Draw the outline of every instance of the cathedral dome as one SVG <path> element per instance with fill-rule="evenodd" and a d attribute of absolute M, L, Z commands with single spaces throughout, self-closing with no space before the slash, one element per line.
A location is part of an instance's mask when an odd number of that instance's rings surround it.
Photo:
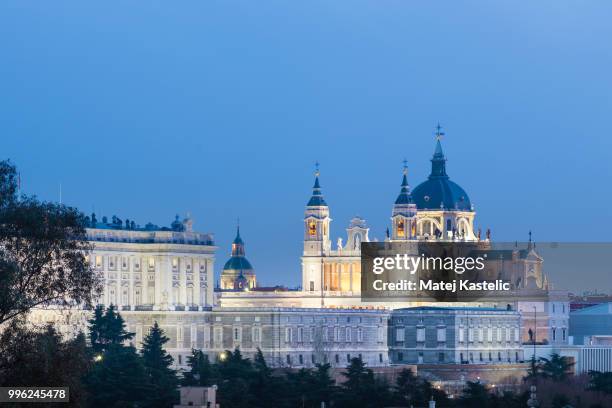
<path fill-rule="evenodd" d="M 237 234 L 232 244 L 232 251 L 230 259 L 225 263 L 223 270 L 247 271 L 254 269 L 250 263 L 245 256 L 244 243 L 240 235 L 239 227 L 237 230 Z"/>
<path fill-rule="evenodd" d="M 225 264 L 223 269 L 226 270 L 252 270 L 253 268 L 249 261 L 244 257 L 238 257 L 232 256 Z"/>
<path fill-rule="evenodd" d="M 473 211 L 469 197 L 463 188 L 451 181 L 446 173 L 445 164 L 446 160 L 443 153 L 439 138 L 438 138 L 435 151 L 432 160 L 432 170 L 430 175 L 426 181 L 418 185 L 412 192 L 412 197 L 416 205 L 418 210 L 437 210 L 441 209 L 450 210 Z"/>
<path fill-rule="evenodd" d="M 254 270 L 252 266 L 245 256 L 245 247 L 244 242 L 241 237 L 239 227 L 237 229 L 237 234 L 232 244 L 232 250 L 230 259 L 225 264 L 221 276 L 221 289 L 226 290 L 248 290 L 256 287 L 256 278 Z"/>

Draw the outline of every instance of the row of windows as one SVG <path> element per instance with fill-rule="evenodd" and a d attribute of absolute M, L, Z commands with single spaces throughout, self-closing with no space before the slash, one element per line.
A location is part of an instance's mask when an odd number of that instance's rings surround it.
<path fill-rule="evenodd" d="M 464 360 L 464 353 L 460 353 L 460 361 L 463 363 L 469 362 L 474 363 L 474 352 L 468 353 L 469 359 L 468 361 Z M 478 362 L 485 362 L 485 357 L 483 352 L 478 352 Z M 493 353 L 488 351 L 488 361 L 490 362 L 494 361 Z M 511 352 L 507 352 L 505 357 L 506 361 L 511 362 Z M 519 362 L 519 352 L 514 352 L 514 358 L 515 362 Z M 497 361 L 502 361 L 502 352 L 497 352 Z"/>
<path fill-rule="evenodd" d="M 93 266 L 98 269 L 103 269 L 105 262 L 109 270 L 117 270 L 119 266 L 123 270 L 129 270 L 130 262 L 130 258 L 127 257 L 95 255 L 93 262 Z M 141 261 L 146 265 L 148 270 L 152 271 L 155 270 L 156 260 L 154 257 L 148 257 L 143 259 L 137 258 L 133 259 L 133 270 L 137 271 L 141 271 Z M 172 258 L 171 263 L 173 272 L 179 270 L 180 261 L 179 258 Z M 192 270 L 192 261 L 186 261 L 184 269 L 188 272 Z M 207 268 L 206 269 L 207 261 L 200 263 L 199 268 L 200 272 L 206 272 Z M 86 261 L 90 261 L 89 257 L 86 257 Z"/>
<path fill-rule="evenodd" d="M 291 355 L 287 354 L 286 357 L 286 364 L 290 366 L 294 364 L 294 361 Z M 341 364 L 342 356 L 339 354 L 334 354 L 334 360 L 335 364 Z M 299 354 L 296 363 L 299 365 L 304 365 L 304 356 L 301 354 Z M 311 365 L 317 364 L 317 359 L 315 355 L 311 353 L 310 358 Z M 321 362 L 325 364 L 329 363 L 329 358 L 327 354 L 324 354 Z M 350 362 L 352 356 L 349 352 L 345 356 L 347 365 Z M 378 357 L 379 363 L 383 363 L 384 359 L 383 354 L 379 353 Z M 358 357 L 359 359 L 363 359 L 362 354 L 357 354 L 359 355 L 353 357 Z"/>
<path fill-rule="evenodd" d="M 438 328 L 436 331 L 436 337 L 438 342 L 446 342 L 446 328 Z M 425 328 L 416 328 L 416 342 L 425 342 Z M 405 328 L 396 328 L 396 341 L 401 342 L 405 341 Z"/>
<path fill-rule="evenodd" d="M 317 317 L 316 320 L 321 323 L 339 323 L 344 322 L 349 323 L 353 322 L 354 323 L 362 323 L 362 319 L 360 316 L 354 317 L 356 316 L 348 316 L 340 318 L 341 317 L 325 317 L 321 318 Z M 281 320 L 285 323 L 290 323 L 290 320 L 294 320 L 293 323 L 299 322 L 300 323 L 315 323 L 315 316 L 301 316 L 295 321 L 297 319 L 291 319 L 288 315 Z M 378 321 L 382 323 L 382 319 Z"/>
<path fill-rule="evenodd" d="M 500 327 L 498 328 L 483 328 L 473 329 L 471 328 L 467 330 L 468 334 L 468 342 L 474 342 L 477 335 L 477 342 L 485 342 L 485 337 L 487 342 L 491 342 L 495 341 L 500 342 L 504 341 L 509 343 L 513 337 L 514 342 L 520 342 L 520 330 L 518 327 L 510 328 L 504 328 Z M 466 330 L 463 328 L 459 328 L 459 342 L 465 342 L 465 334 Z"/>
<path fill-rule="evenodd" d="M 232 339 L 234 343 L 242 342 L 243 338 L 243 327 L 233 327 L 232 332 Z M 213 333 L 213 340 L 215 344 L 223 344 L 223 327 L 215 327 Z M 260 326 L 253 326 L 251 329 L 251 340 L 256 343 L 261 342 L 262 338 Z"/>
<path fill-rule="evenodd" d="M 324 327 L 319 331 L 313 326 L 304 330 L 304 327 L 293 328 L 289 327 L 285 327 L 285 342 L 290 343 L 294 341 L 301 342 L 315 342 L 319 340 L 318 336 L 320 336 L 320 341 L 325 342 L 329 342 L 330 332 L 333 334 L 333 342 L 338 342 L 342 341 L 349 342 L 355 341 L 359 342 L 363 342 L 363 332 L 362 328 L 356 328 L 356 329 L 349 327 L 342 328 L 338 327 L 328 328 L 330 327 Z M 352 332 L 356 332 L 354 336 Z"/>

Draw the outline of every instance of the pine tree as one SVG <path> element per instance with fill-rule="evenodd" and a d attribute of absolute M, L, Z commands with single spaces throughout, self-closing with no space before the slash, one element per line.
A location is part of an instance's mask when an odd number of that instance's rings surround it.
<path fill-rule="evenodd" d="M 173 360 L 163 347 L 169 340 L 156 321 L 142 343 L 142 354 L 144 365 L 150 381 L 154 389 L 154 398 L 147 402 L 147 406 L 165 408 L 170 406 L 178 400 L 178 395 L 177 388 L 178 382 L 175 371 L 171 367 Z"/>
<path fill-rule="evenodd" d="M 85 383 L 88 390 L 90 405 L 96 407 L 111 407 L 142 406 L 151 396 L 153 389 L 151 385 L 141 357 L 137 353 L 134 347 L 113 344 L 108 346 L 102 357 L 94 362 L 94 366 L 85 379 Z"/>
<path fill-rule="evenodd" d="M 94 353 L 103 353 L 109 345 L 120 345 L 134 338 L 135 333 L 127 332 L 125 322 L 121 315 L 117 312 L 115 305 L 111 305 L 104 311 L 104 306 L 98 305 L 94 310 L 94 315 L 89 321 L 90 340 Z"/>
<path fill-rule="evenodd" d="M 346 379 L 342 386 L 343 391 L 340 396 L 339 405 L 345 407 L 352 407 L 356 406 L 365 407 L 375 407 L 384 406 L 389 403 L 391 398 L 388 385 L 384 380 L 375 378 L 373 371 L 367 368 L 361 358 L 352 358 L 347 368 L 347 371 L 342 373 Z"/>
<path fill-rule="evenodd" d="M 181 384 L 185 386 L 211 386 L 214 382 L 214 371 L 213 367 L 210 363 L 207 355 L 205 355 L 200 349 L 192 349 L 192 355 L 187 358 L 188 365 L 191 369 L 184 373 Z"/>
<path fill-rule="evenodd" d="M 89 336 L 91 343 L 91 353 L 93 357 L 93 368 L 85 377 L 84 382 L 88 391 L 91 406 L 120 407 L 137 405 L 142 406 L 151 395 L 153 389 L 142 359 L 138 354 L 133 346 L 123 344 L 134 337 L 134 333 L 127 332 L 124 320 L 112 305 L 105 311 L 100 305 L 94 311 L 94 315 L 89 322 Z"/>

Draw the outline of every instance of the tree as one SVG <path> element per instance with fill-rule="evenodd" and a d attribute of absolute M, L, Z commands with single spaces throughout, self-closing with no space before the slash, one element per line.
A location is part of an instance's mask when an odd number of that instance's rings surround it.
<path fill-rule="evenodd" d="M 92 348 L 95 353 L 103 353 L 110 345 L 121 345 L 130 340 L 132 340 L 135 334 L 126 330 L 125 322 L 121 315 L 116 311 L 116 307 L 112 305 L 105 309 L 103 305 L 97 305 L 94 311 L 93 317 L 89 321 L 90 340 Z"/>
<path fill-rule="evenodd" d="M 389 398 L 388 388 L 387 384 L 375 379 L 373 371 L 367 368 L 361 358 L 356 357 L 351 359 L 346 372 L 341 373 L 346 379 L 342 386 L 342 392 L 339 401 L 340 406 L 351 407 L 357 406 L 366 407 L 377 407 L 385 404 Z"/>
<path fill-rule="evenodd" d="M 64 341 L 59 333 L 50 325 L 40 329 L 28 327 L 17 319 L 13 319 L 0 335 L 0 386 L 24 387 L 46 385 L 44 386 L 70 387 L 70 401 L 73 406 L 85 406 L 86 395 L 82 382 L 82 376 L 89 370 L 91 363 L 86 348 L 85 336 L 81 333 L 72 339 Z"/>
<path fill-rule="evenodd" d="M 403 369 L 397 377 L 395 391 L 396 389 L 397 402 L 416 406 L 421 405 L 426 405 L 428 400 L 428 395 L 423 393 L 422 380 L 415 375 L 411 369 Z"/>
<path fill-rule="evenodd" d="M 190 370 L 184 373 L 181 384 L 185 386 L 209 386 L 214 384 L 214 372 L 213 365 L 210 364 L 208 356 L 203 353 L 202 350 L 196 349 L 192 349 L 192 354 L 187 359 Z"/>
<path fill-rule="evenodd" d="M 92 406 L 122 407 L 138 405 L 143 406 L 149 401 L 155 389 L 151 383 L 149 373 L 145 367 L 143 360 L 134 347 L 124 343 L 133 338 L 134 334 L 126 331 L 124 320 L 112 305 L 105 310 L 101 307 L 97 307 L 92 318 L 89 322 L 90 339 L 92 344 L 93 368 L 85 377 L 84 381 L 89 393 Z"/>
<path fill-rule="evenodd" d="M 227 350 L 222 353 L 218 362 L 219 380 L 218 388 L 219 402 L 221 406 L 238 407 L 249 407 L 250 383 L 254 374 L 254 372 L 251 361 L 247 358 L 244 359 L 238 347 L 232 352 Z"/>
<path fill-rule="evenodd" d="M 177 386 L 178 382 L 175 371 L 171 367 L 173 360 L 163 347 L 169 340 L 156 321 L 149 333 L 144 339 L 141 352 L 145 368 L 152 386 L 154 387 L 154 394 L 147 404 L 150 407 L 169 407 L 178 400 Z"/>
<path fill-rule="evenodd" d="M 85 216 L 76 209 L 55 203 L 41 202 L 34 197 L 17 197 L 17 178 L 16 168 L 9 161 L 0 161 L 0 324 L 25 313 L 34 307 L 55 304 L 66 306 L 78 304 L 91 305 L 101 289 L 101 284 L 86 258 L 92 247 L 87 240 L 85 230 Z"/>
<path fill-rule="evenodd" d="M 336 392 L 335 382 L 331 377 L 329 371 L 331 367 L 327 362 L 326 364 L 317 364 L 312 379 L 312 396 L 316 403 L 327 402 L 329 404 L 332 400 Z"/>
<path fill-rule="evenodd" d="M 108 346 L 103 355 L 95 360 L 93 368 L 87 375 L 85 379 L 86 386 L 89 391 L 91 406 L 102 407 L 121 407 L 144 406 L 150 399 L 154 389 L 151 384 L 141 357 L 138 354 L 133 346 L 125 346 L 113 344 Z"/>
<path fill-rule="evenodd" d="M 469 408 L 475 407 L 479 407 L 483 408 L 489 406 L 490 396 L 487 390 L 484 385 L 479 382 L 474 382 L 468 381 L 462 395 L 459 399 L 459 406 Z"/>
<path fill-rule="evenodd" d="M 540 359 L 540 367 L 539 365 L 540 376 L 550 379 L 557 382 L 564 381 L 572 374 L 572 368 L 574 364 L 568 357 L 562 356 L 556 353 L 552 353 L 549 359 L 542 357 Z"/>
<path fill-rule="evenodd" d="M 601 392 L 607 394 L 612 394 L 612 372 L 607 372 L 589 371 L 590 382 L 589 383 L 589 387 L 591 390 Z"/>

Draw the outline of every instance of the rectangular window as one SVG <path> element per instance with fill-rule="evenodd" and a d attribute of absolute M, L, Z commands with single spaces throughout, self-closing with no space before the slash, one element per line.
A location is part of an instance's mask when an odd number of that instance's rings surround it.
<path fill-rule="evenodd" d="M 252 330 L 252 337 L 254 342 L 260 342 L 261 340 L 261 328 L 259 327 L 253 327 Z"/>
<path fill-rule="evenodd" d="M 357 331 L 357 342 L 363 342 L 363 333 L 362 328 L 358 328 Z"/>
<path fill-rule="evenodd" d="M 351 329 L 350 327 L 346 327 L 345 334 L 345 341 L 347 342 L 351 342 Z"/>
<path fill-rule="evenodd" d="M 487 340 L 488 342 L 492 342 L 493 340 L 493 329 L 491 328 L 487 328 Z"/>
<path fill-rule="evenodd" d="M 312 293 L 315 289 L 314 288 L 314 281 L 310 281 L 309 284 L 309 288 Z"/>
<path fill-rule="evenodd" d="M 484 340 L 484 332 L 483 334 L 484 329 L 483 328 L 479 328 L 478 331 L 478 340 L 479 342 L 483 342 Z"/>
<path fill-rule="evenodd" d="M 459 328 L 459 342 L 464 342 L 465 340 L 465 329 L 463 328 Z"/>
<path fill-rule="evenodd" d="M 498 327 L 497 330 L 497 341 L 500 342 L 502 341 L 502 331 L 501 327 Z"/>
<path fill-rule="evenodd" d="M 380 325 L 377 329 L 377 338 L 378 342 L 383 342 L 384 340 L 384 331 L 383 327 L 380 327 Z"/>
<path fill-rule="evenodd" d="M 286 343 L 290 343 L 292 340 L 292 329 L 289 327 L 288 326 L 285 330 L 285 341 Z"/>
<path fill-rule="evenodd" d="M 438 355 L 438 362 L 444 362 L 445 360 L 445 354 L 442 352 L 441 351 Z"/>
<path fill-rule="evenodd" d="M 234 342 L 239 342 L 241 341 L 242 333 L 242 329 L 239 327 L 234 327 L 233 332 L 233 338 Z"/>
<path fill-rule="evenodd" d="M 214 330 L 214 343 L 218 345 L 222 345 L 223 335 L 222 327 L 215 327 Z"/>
<path fill-rule="evenodd" d="M 520 331 L 519 327 L 515 327 L 514 330 L 514 341 L 518 343 L 520 340 Z"/>
<path fill-rule="evenodd" d="M 303 327 L 298 327 L 297 332 L 297 340 L 298 342 L 302 342 L 303 340 Z"/>
<path fill-rule="evenodd" d="M 396 331 L 396 341 L 399 342 L 403 342 L 405 338 L 405 329 L 403 328 L 397 328 Z"/>
<path fill-rule="evenodd" d="M 419 342 L 425 342 L 425 328 L 417 328 L 416 333 L 416 341 Z"/>
<path fill-rule="evenodd" d="M 468 328 L 468 340 L 469 342 L 473 342 L 474 340 L 474 329 L 470 328 Z"/>
<path fill-rule="evenodd" d="M 438 328 L 437 331 L 437 341 L 440 342 L 446 342 L 446 328 Z"/>

